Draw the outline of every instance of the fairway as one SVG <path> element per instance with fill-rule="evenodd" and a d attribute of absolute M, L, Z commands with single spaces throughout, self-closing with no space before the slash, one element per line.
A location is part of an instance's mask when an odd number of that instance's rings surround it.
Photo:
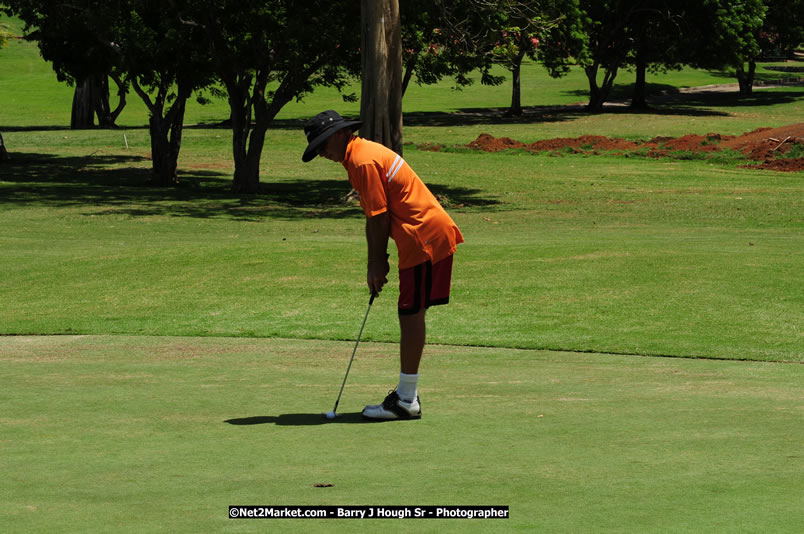
<path fill-rule="evenodd" d="M 634 357 L 553 352 L 430 346 L 425 359 L 426 379 L 420 390 L 425 417 L 417 422 L 362 423 L 358 411 L 384 392 L 397 364 L 394 344 L 361 343 L 336 422 L 327 422 L 319 413 L 330 409 L 352 347 L 348 342 L 110 336 L 6 337 L 0 347 L 3 454 L 4 460 L 0 530 L 9 532 L 87 531 L 126 532 L 388 531 L 403 528 L 393 521 L 297 520 L 228 520 L 227 505 L 450 505 L 510 505 L 510 519 L 490 521 L 407 520 L 405 532 L 508 532 L 516 530 L 551 532 L 797 532 L 804 518 L 801 484 L 804 463 L 799 448 L 804 439 L 802 365 Z"/>

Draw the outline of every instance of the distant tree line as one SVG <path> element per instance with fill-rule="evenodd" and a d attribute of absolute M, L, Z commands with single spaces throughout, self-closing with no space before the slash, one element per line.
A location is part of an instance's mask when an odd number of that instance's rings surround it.
<path fill-rule="evenodd" d="M 25 21 L 26 38 L 37 42 L 43 57 L 52 64 L 58 78 L 75 86 L 71 127 L 113 126 L 132 90 L 149 108 L 154 184 L 175 184 L 186 102 L 194 95 L 202 101 L 208 95 L 227 98 L 231 109 L 232 147 L 235 166 L 233 190 L 252 193 L 259 190 L 259 163 L 268 129 L 281 107 L 323 85 L 341 90 L 361 75 L 361 3 L 351 0 L 3 0 L 2 10 Z M 502 84 L 505 78 L 492 74 L 494 65 L 503 65 L 512 75 L 511 115 L 522 114 L 520 70 L 525 58 L 542 63 L 552 77 L 560 77 L 577 64 L 589 79 L 589 111 L 599 111 L 610 96 L 615 79 L 624 68 L 636 71 L 632 106 L 646 106 L 646 73 L 688 66 L 734 70 L 743 94 L 751 93 L 756 65 L 763 54 L 788 55 L 804 41 L 804 0 L 400 0 L 399 10 L 403 70 L 399 81 L 402 96 L 410 83 L 431 84 L 450 77 L 458 86 L 472 84 L 471 74 L 479 73 L 481 84 Z M 117 100 L 113 107 L 109 79 L 115 84 Z"/>

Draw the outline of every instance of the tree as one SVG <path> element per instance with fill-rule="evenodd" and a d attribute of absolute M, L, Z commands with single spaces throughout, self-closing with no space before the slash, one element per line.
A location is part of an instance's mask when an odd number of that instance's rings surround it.
<path fill-rule="evenodd" d="M 440 53 L 443 48 L 440 44 L 440 37 L 443 33 L 443 25 L 440 21 L 439 11 L 433 8 L 432 0 L 407 0 L 400 4 L 402 56 L 403 73 L 401 91 L 403 99 L 415 72 L 418 85 L 436 83 L 451 73 L 452 69 L 445 54 Z"/>
<path fill-rule="evenodd" d="M 695 16 L 686 17 L 688 57 L 687 63 L 695 67 L 704 68 L 730 67 L 735 69 L 741 94 L 751 94 L 757 59 L 761 52 L 759 37 L 767 9 L 762 0 L 744 0 L 737 2 L 726 0 L 701 0 L 692 3 L 692 10 Z"/>
<path fill-rule="evenodd" d="M 359 71 L 360 37 L 358 5 L 349 0 L 206 0 L 199 1 L 194 15 L 187 19 L 203 31 L 202 41 L 206 43 L 213 73 L 222 84 L 231 109 L 232 142 L 235 171 L 232 189 L 238 193 L 257 193 L 260 189 L 260 160 L 267 132 L 274 118 L 284 105 L 309 93 L 317 86 L 330 86 L 342 89 Z"/>
<path fill-rule="evenodd" d="M 541 60 L 551 76 L 558 77 L 566 73 L 573 62 L 572 51 L 580 49 L 579 28 L 580 12 L 577 0 L 460 0 L 440 1 L 406 0 L 400 4 L 401 8 L 404 74 L 403 79 L 403 95 L 415 70 L 418 84 L 436 83 L 447 75 L 454 76 L 458 87 L 471 84 L 470 71 L 479 70 L 483 85 L 500 85 L 506 77 L 492 75 L 493 64 L 503 64 L 512 74 L 512 103 L 508 115 L 521 114 L 521 91 L 520 68 L 525 57 Z"/>
<path fill-rule="evenodd" d="M 540 43 L 547 35 L 551 28 L 558 26 L 560 21 L 566 17 L 568 12 L 572 16 L 574 2 L 544 0 L 537 2 L 530 0 L 483 0 L 485 11 L 484 18 L 496 27 L 497 40 L 493 45 L 491 52 L 492 61 L 506 67 L 512 74 L 512 94 L 511 105 L 506 115 L 519 117 L 522 113 L 521 100 L 521 66 L 525 57 L 536 60 Z M 557 77 L 567 71 L 562 68 L 553 69 L 546 65 L 551 76 Z"/>
<path fill-rule="evenodd" d="M 361 32 L 362 36 L 361 53 L 362 76 L 361 97 L 361 136 L 381 143 L 402 155 L 402 54 L 399 7 L 398 0 L 361 0 Z"/>
<path fill-rule="evenodd" d="M 51 63 L 59 81 L 64 81 L 75 87 L 71 116 L 71 128 L 90 128 L 94 126 L 94 117 L 97 116 L 99 127 L 112 127 L 126 103 L 127 86 L 120 77 L 117 54 L 106 44 L 115 40 L 112 32 L 115 26 L 108 26 L 106 21 L 115 20 L 117 8 L 114 3 L 92 0 L 73 0 L 69 2 L 51 2 L 44 0 L 7 0 L 6 12 L 19 16 L 26 24 L 26 39 L 37 42 L 43 58 Z M 118 86 L 118 105 L 111 110 L 108 81 L 110 76 Z"/>
<path fill-rule="evenodd" d="M 177 183 L 177 162 L 180 149 L 185 105 L 192 92 L 210 83 L 209 62 L 201 32 L 193 25 L 186 22 L 199 3 L 188 0 L 119 0 L 112 2 L 101 0 L 67 0 L 58 3 L 41 0 L 7 0 L 7 10 L 20 15 L 29 27 L 36 28 L 31 37 L 38 39 L 44 56 L 52 57 L 57 73 L 82 80 L 114 71 L 122 76 L 116 78 L 121 89 L 129 84 L 145 103 L 150 112 L 149 121 L 152 155 L 152 182 L 157 185 L 171 185 Z M 104 92 L 104 82 L 101 78 L 99 92 L 89 88 L 90 95 Z M 80 60 L 70 57 L 77 50 Z M 83 94 L 74 99 L 83 102 Z"/>
<path fill-rule="evenodd" d="M 693 9 L 698 9 L 699 17 L 689 21 L 690 33 L 693 37 L 692 46 L 699 51 L 689 61 L 691 65 L 706 68 L 734 68 L 739 83 L 740 93 L 746 95 L 752 92 L 757 62 L 764 54 L 775 50 L 782 54 L 789 54 L 804 41 L 804 0 L 744 0 L 740 2 L 732 2 L 725 0 L 705 0 Z"/>
<path fill-rule="evenodd" d="M 580 0 L 580 5 L 583 12 L 582 20 L 583 36 L 580 48 L 573 50 L 573 54 L 583 68 L 588 80 L 590 97 L 586 108 L 591 111 L 600 111 L 604 103 L 608 98 L 619 69 L 623 66 L 631 49 L 631 44 L 628 34 L 628 27 L 636 13 L 642 10 L 645 2 L 637 0 L 628 2 L 617 0 Z M 603 70 L 603 79 L 599 81 L 600 70 Z"/>
<path fill-rule="evenodd" d="M 469 86 L 473 81 L 467 76 L 474 70 L 483 67 L 486 62 L 479 51 L 480 33 L 489 34 L 486 27 L 479 27 L 483 18 L 478 15 L 474 5 L 477 0 L 452 0 L 448 2 L 434 2 L 430 0 L 405 0 L 400 3 L 403 72 L 402 85 L 403 98 L 415 73 L 417 85 L 427 85 L 437 83 L 447 76 L 453 76 L 457 87 Z M 483 83 L 495 81 L 497 79 L 485 79 Z"/>
<path fill-rule="evenodd" d="M 119 55 L 127 80 L 148 108 L 152 159 L 152 184 L 164 186 L 178 184 L 177 165 L 181 144 L 186 102 L 193 92 L 210 84 L 212 80 L 211 64 L 203 31 L 191 21 L 200 3 L 189 0 L 126 0 L 115 21 L 117 41 L 109 44 Z"/>
<path fill-rule="evenodd" d="M 682 32 L 684 12 L 678 1 L 652 0 L 645 3 L 643 8 L 635 13 L 627 29 L 628 38 L 632 44 L 631 49 L 624 63 L 633 66 L 636 74 L 631 103 L 632 109 L 647 109 L 647 92 L 646 73 L 664 71 L 671 69 L 680 69 L 683 59 L 683 48 L 686 37 Z"/>
<path fill-rule="evenodd" d="M 579 0 L 579 11 L 570 10 L 570 17 L 560 25 L 558 39 L 560 44 L 558 50 L 546 50 L 544 63 L 564 62 L 566 58 L 573 58 L 584 70 L 589 84 L 589 102 L 586 109 L 594 112 L 601 111 L 603 104 L 607 101 L 619 70 L 628 65 L 634 65 L 637 76 L 632 104 L 636 108 L 645 106 L 646 71 L 650 68 L 657 70 L 677 67 L 681 62 L 679 50 L 683 43 L 679 34 L 679 21 L 684 10 L 676 5 L 684 1 L 660 0 Z"/>
<path fill-rule="evenodd" d="M 759 43 L 763 55 L 771 55 L 778 51 L 790 58 L 797 48 L 804 43 L 804 0 L 765 0 L 767 11 L 759 36 Z"/>

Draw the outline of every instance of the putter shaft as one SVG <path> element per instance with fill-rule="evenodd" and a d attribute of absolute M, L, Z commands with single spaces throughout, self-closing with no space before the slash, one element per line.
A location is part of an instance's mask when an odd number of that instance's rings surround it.
<path fill-rule="evenodd" d="M 337 410 L 348 375 L 350 371 L 363 330 L 367 320 L 368 315 L 377 293 L 372 293 L 358 336 L 346 371 L 340 390 L 333 409 L 333 413 L 337 412 Z"/>

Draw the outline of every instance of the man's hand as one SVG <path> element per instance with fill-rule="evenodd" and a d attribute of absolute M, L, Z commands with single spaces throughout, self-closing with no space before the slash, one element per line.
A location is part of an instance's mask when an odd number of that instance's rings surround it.
<path fill-rule="evenodd" d="M 388 282 L 387 277 L 390 268 L 387 257 L 384 259 L 375 259 L 369 260 L 367 270 L 367 283 L 372 294 L 379 294 L 381 291 L 383 286 Z"/>

